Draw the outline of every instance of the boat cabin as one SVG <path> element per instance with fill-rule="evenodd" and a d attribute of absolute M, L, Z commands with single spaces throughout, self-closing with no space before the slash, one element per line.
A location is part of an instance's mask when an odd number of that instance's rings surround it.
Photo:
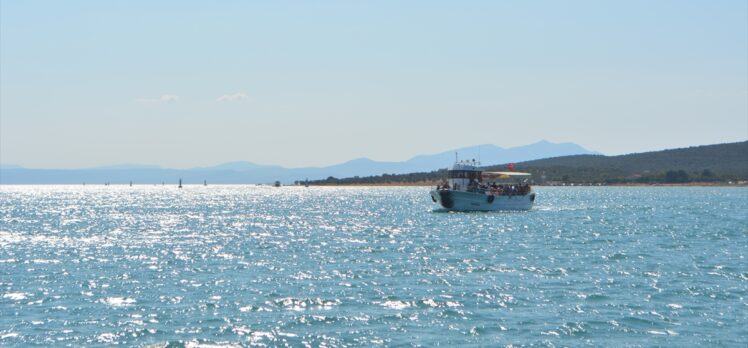
<path fill-rule="evenodd" d="M 461 161 L 454 164 L 450 170 L 448 170 L 448 177 L 447 181 L 450 189 L 455 190 L 466 190 L 471 184 L 479 184 L 482 180 L 482 172 L 478 167 L 479 163 L 474 160 L 470 161 Z"/>

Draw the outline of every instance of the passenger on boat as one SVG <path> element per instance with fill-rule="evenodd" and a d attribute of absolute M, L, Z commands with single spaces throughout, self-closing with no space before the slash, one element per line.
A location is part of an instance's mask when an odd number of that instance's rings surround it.
<path fill-rule="evenodd" d="M 478 185 L 476 183 L 472 182 L 469 184 L 468 185 L 467 189 L 469 192 L 476 191 L 478 187 Z"/>

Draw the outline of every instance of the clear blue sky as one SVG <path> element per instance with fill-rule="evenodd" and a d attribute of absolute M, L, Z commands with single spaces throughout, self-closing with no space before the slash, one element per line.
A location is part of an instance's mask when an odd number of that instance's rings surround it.
<path fill-rule="evenodd" d="M 129 163 L 155 164 L 180 168 L 241 160 L 290 166 L 327 165 L 362 156 L 380 160 L 404 160 L 414 155 L 439 152 L 458 147 L 489 143 L 507 147 L 543 140 L 573 142 L 608 155 L 748 139 L 748 1 L 312 1 L 0 1 L 0 162 L 35 168 L 67 168 Z"/>

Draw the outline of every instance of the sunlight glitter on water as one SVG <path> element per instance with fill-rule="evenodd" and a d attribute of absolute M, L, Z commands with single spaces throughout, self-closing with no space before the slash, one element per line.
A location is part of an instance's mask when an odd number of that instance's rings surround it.
<path fill-rule="evenodd" d="M 745 346 L 748 311 L 748 216 L 748 190 L 739 188 L 538 188 L 537 207 L 526 213 L 437 214 L 425 188 L 280 188 L 245 186 L 186 186 L 183 190 L 160 186 L 110 187 L 38 186 L 3 186 L 0 195 L 0 345 L 51 344 L 73 346 L 102 344 L 204 346 L 270 345 L 351 346 L 418 344 L 427 345 L 586 345 Z"/>

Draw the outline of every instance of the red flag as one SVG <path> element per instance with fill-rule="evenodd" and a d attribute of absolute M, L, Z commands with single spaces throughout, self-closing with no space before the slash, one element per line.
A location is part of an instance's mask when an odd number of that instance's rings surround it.
<path fill-rule="evenodd" d="M 513 171 L 514 169 L 514 165 L 515 164 L 511 163 L 509 164 L 508 164 L 507 168 L 509 169 L 507 170 Z"/>

